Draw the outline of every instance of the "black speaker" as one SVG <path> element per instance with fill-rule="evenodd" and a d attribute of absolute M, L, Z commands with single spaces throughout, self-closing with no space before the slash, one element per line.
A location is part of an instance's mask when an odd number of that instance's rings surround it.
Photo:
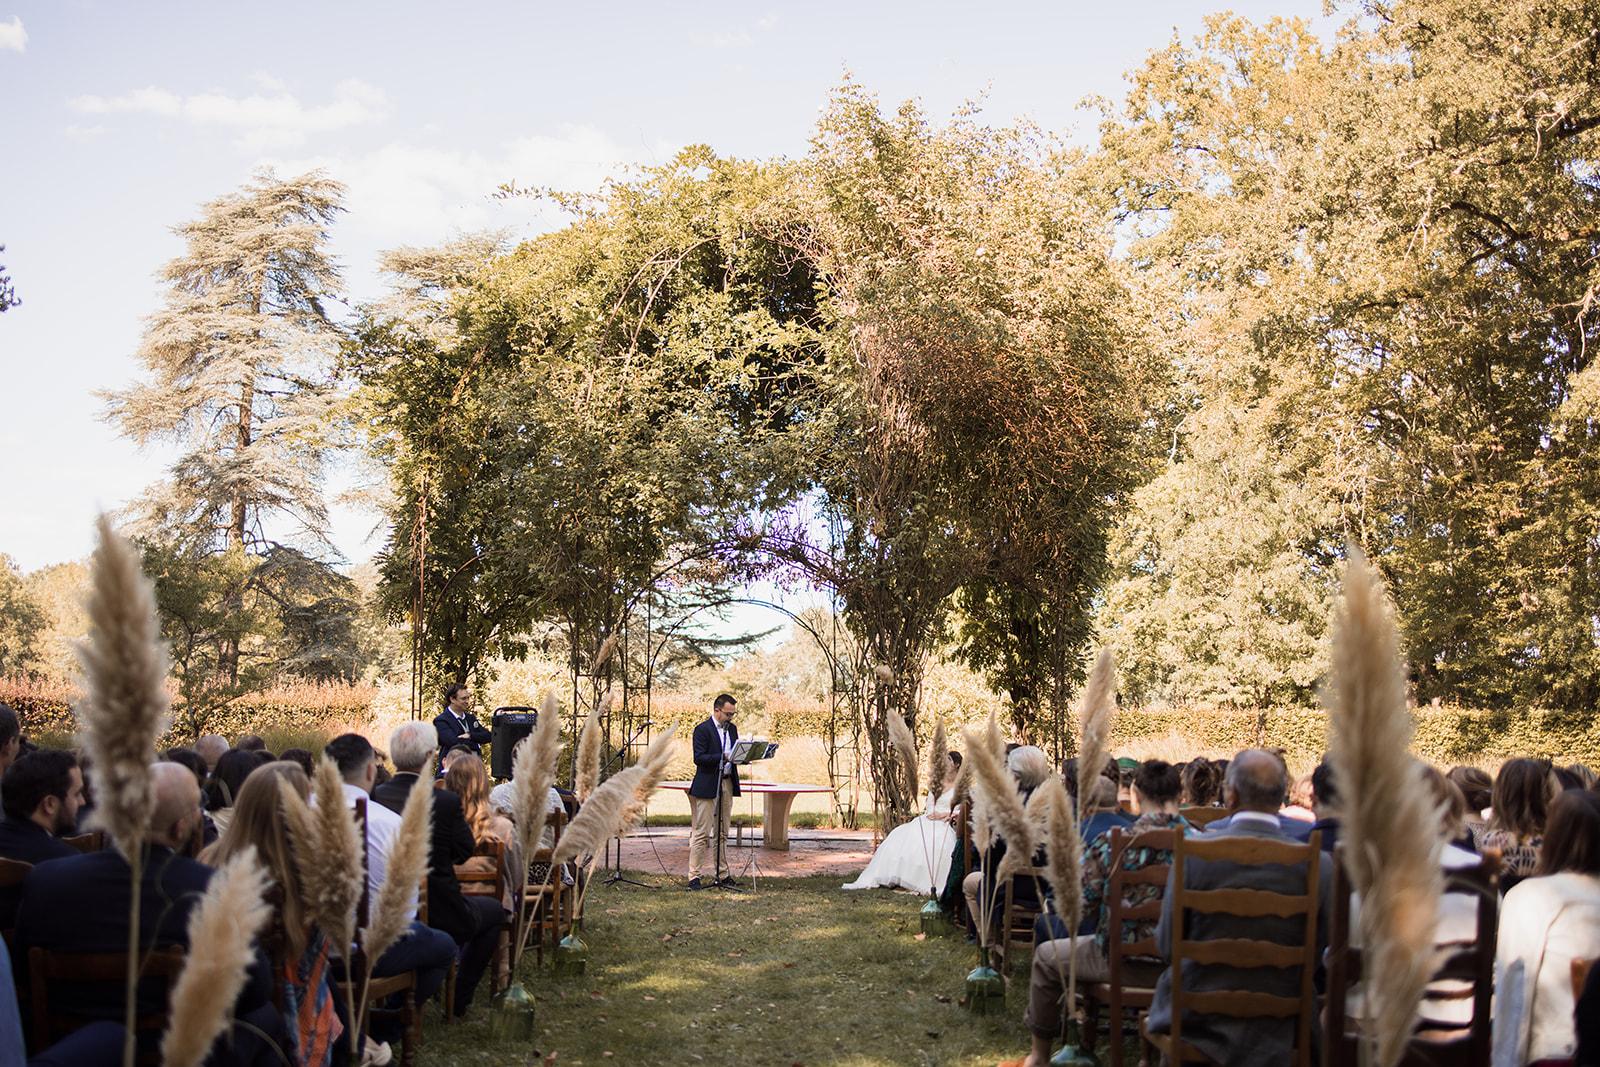
<path fill-rule="evenodd" d="M 537 722 L 538 714 L 534 708 L 523 706 L 498 707 L 493 713 L 491 727 L 491 775 L 497 779 L 506 780 L 511 779 L 515 747 L 518 742 L 529 735 Z"/>

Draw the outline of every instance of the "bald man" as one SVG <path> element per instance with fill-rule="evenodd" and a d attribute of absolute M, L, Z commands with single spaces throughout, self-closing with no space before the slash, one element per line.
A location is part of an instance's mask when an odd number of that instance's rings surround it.
<path fill-rule="evenodd" d="M 28 950 L 35 946 L 54 951 L 123 952 L 127 949 L 131 890 L 130 865 L 116 849 L 107 849 L 38 864 L 25 879 L 17 915 L 15 959 L 19 962 L 19 986 L 25 985 Z M 140 939 L 145 949 L 155 945 L 186 947 L 189 912 L 205 890 L 213 870 L 179 853 L 200 822 L 200 790 L 192 772 L 181 764 L 164 762 L 151 765 L 154 804 L 141 876 Z M 118 1022 L 124 1017 L 123 993 L 120 987 L 60 986 L 51 994 L 53 1012 Z M 250 980 L 234 1009 L 240 1020 L 286 1039 L 281 1019 L 272 1008 L 270 970 L 259 953 Z M 258 1037 L 246 1036 L 237 1041 L 228 1062 L 273 1063 L 277 1057 Z M 152 978 L 139 984 L 139 1014 L 163 1013 L 166 1009 L 165 984 Z M 150 1049 L 153 1053 L 158 1035 L 150 1035 Z"/>

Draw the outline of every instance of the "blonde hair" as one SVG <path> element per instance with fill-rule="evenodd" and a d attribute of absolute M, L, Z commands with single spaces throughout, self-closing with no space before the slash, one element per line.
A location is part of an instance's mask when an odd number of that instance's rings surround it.
<path fill-rule="evenodd" d="M 288 816 L 284 813 L 279 781 L 285 781 L 304 801 L 310 794 L 309 781 L 303 769 L 293 762 L 275 761 L 264 765 L 244 781 L 233 806 L 234 814 L 226 829 L 214 843 L 201 852 L 199 861 L 218 869 L 253 845 L 260 863 L 282 894 L 280 910 L 291 959 L 297 960 L 304 953 L 308 939 L 310 922 L 304 911 L 298 868 L 294 862 Z"/>
<path fill-rule="evenodd" d="M 1011 752 L 1006 759 L 1007 768 L 1016 778 L 1022 788 L 1031 790 L 1040 785 L 1051 773 L 1049 761 L 1044 752 L 1036 746 L 1021 746 Z"/>
<path fill-rule="evenodd" d="M 475 839 L 481 840 L 488 835 L 491 819 L 493 815 L 488 799 L 488 780 L 482 759 L 475 754 L 467 753 L 461 755 L 451 763 L 444 776 L 445 788 L 453 792 L 460 798 L 464 817 Z"/>

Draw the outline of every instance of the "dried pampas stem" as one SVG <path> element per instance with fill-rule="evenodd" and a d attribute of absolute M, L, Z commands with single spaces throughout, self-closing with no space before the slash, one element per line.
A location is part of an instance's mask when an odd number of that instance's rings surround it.
<path fill-rule="evenodd" d="M 163 1067 L 197 1067 L 228 1025 L 233 1006 L 245 984 L 254 956 L 253 943 L 272 914 L 263 897 L 269 881 L 253 846 L 247 846 L 213 875 L 188 921 L 188 949 L 183 969 L 171 991 L 170 1022 L 161 1045 Z"/>
<path fill-rule="evenodd" d="M 1005 842 L 1006 851 L 994 876 L 995 885 L 1001 885 L 1012 872 L 1029 865 L 1035 848 L 1032 826 L 1017 788 L 1016 780 L 1005 767 L 1003 756 L 1003 743 L 997 748 L 990 743 L 991 738 L 981 737 L 970 731 L 965 732 L 970 761 L 974 764 L 975 781 L 982 786 L 986 809 L 996 832 Z M 998 735 L 998 728 L 991 715 L 992 735 Z"/>
<path fill-rule="evenodd" d="M 1059 776 L 1051 775 L 1034 793 L 1029 805 L 1031 810 L 1037 804 L 1041 811 L 1046 852 L 1046 877 L 1053 889 L 1052 909 L 1071 930 L 1076 930 L 1080 922 L 1082 902 L 1081 844 L 1077 823 L 1071 808 L 1071 801 Z"/>
<path fill-rule="evenodd" d="M 362 932 L 362 945 L 368 959 L 376 960 L 405 933 L 416 910 L 417 889 L 428 872 L 434 795 L 432 765 L 430 760 L 428 765 L 418 776 L 408 793 L 399 828 L 392 843 L 384 879 L 370 913 L 368 925 Z"/>
<path fill-rule="evenodd" d="M 606 840 L 614 836 L 620 826 L 623 812 L 629 805 L 646 773 L 642 766 L 636 764 L 617 773 L 597 788 L 563 833 L 554 853 L 554 862 L 558 864 L 597 853 Z"/>
<path fill-rule="evenodd" d="M 886 715 L 888 731 L 891 742 L 902 768 L 908 788 L 908 796 L 914 799 L 919 795 L 918 782 L 918 767 L 919 761 L 914 733 L 903 717 L 897 711 L 890 709 Z"/>
<path fill-rule="evenodd" d="M 946 732 L 942 716 L 936 722 L 935 729 L 931 740 L 928 767 L 928 785 L 930 794 L 937 798 L 943 794 L 949 775 L 950 766 L 949 762 Z"/>
<path fill-rule="evenodd" d="M 602 729 L 601 724 L 602 706 L 597 704 L 586 720 L 579 739 L 574 785 L 574 790 L 580 802 L 585 802 L 599 783 L 601 768 Z"/>
<path fill-rule="evenodd" d="M 538 848 L 548 816 L 547 803 L 549 791 L 554 785 L 558 760 L 562 746 L 560 717 L 553 697 L 547 693 L 538 720 L 531 735 L 517 745 L 513 762 L 513 790 L 512 805 L 518 838 L 524 856 L 531 857 Z"/>
<path fill-rule="evenodd" d="M 303 814 L 298 811 L 289 818 L 296 865 L 300 875 L 307 917 L 324 933 L 332 954 L 346 958 L 355 939 L 356 912 L 365 882 L 362 838 L 342 790 L 342 779 L 334 762 L 325 758 L 317 765 L 312 778 L 314 808 Z M 289 788 L 281 793 L 286 808 L 305 808 L 304 802 Z M 309 828 L 310 837 L 301 836 Z"/>
<path fill-rule="evenodd" d="M 1079 712 L 1080 738 L 1078 771 L 1079 791 L 1077 806 L 1080 813 L 1085 809 L 1085 802 L 1093 798 L 1085 795 L 1088 786 L 1092 785 L 1100 774 L 1106 761 L 1107 744 L 1115 711 L 1116 689 L 1114 663 L 1110 649 L 1103 649 L 1098 656 L 1085 685 Z"/>
<path fill-rule="evenodd" d="M 1359 550 L 1351 546 L 1345 574 L 1342 605 L 1335 619 L 1330 686 L 1325 698 L 1330 718 L 1330 755 L 1336 776 L 1344 855 L 1355 891 L 1361 896 L 1360 931 L 1366 957 L 1365 1036 L 1374 1043 L 1378 1067 L 1393 1067 L 1403 1056 L 1413 1030 L 1418 1004 L 1436 968 L 1436 916 L 1443 887 L 1441 834 L 1424 831 L 1441 825 L 1437 806 L 1410 752 L 1413 732 L 1395 626 L 1379 577 Z"/>
<path fill-rule="evenodd" d="M 605 638 L 597 652 L 591 674 L 598 676 L 608 663 L 614 654 L 618 641 L 617 635 L 613 633 Z"/>
<path fill-rule="evenodd" d="M 76 648 L 84 676 L 85 695 L 77 707 L 82 743 L 91 760 L 95 799 L 95 818 L 124 856 L 133 859 L 146 837 L 154 803 L 149 768 L 156 758 L 155 743 L 168 724 L 169 698 L 165 685 L 168 663 L 157 620 L 153 587 L 142 571 L 137 548 L 114 531 L 108 518 L 102 514 L 97 523 L 100 542 L 92 560 L 90 590 L 85 603 L 89 626 L 88 637 Z"/>

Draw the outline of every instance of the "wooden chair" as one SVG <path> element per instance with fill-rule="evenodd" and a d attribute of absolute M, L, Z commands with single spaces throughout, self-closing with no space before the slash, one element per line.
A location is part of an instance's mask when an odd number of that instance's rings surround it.
<path fill-rule="evenodd" d="M 28 958 L 32 1029 L 30 1036 L 31 1050 L 35 1054 L 95 1020 L 59 1011 L 53 1004 L 52 993 L 61 985 L 102 985 L 115 990 L 120 997 L 127 977 L 128 955 L 121 952 L 95 953 L 54 951 L 32 946 Z M 167 1003 L 170 987 L 185 966 L 185 950 L 178 947 L 154 947 L 140 956 L 140 979 L 159 979 L 165 985 L 159 995 L 157 1012 L 136 1016 L 134 1031 L 141 1034 L 154 1034 L 158 1040 L 168 1021 Z M 153 1064 L 161 1063 L 157 1041 L 150 1041 L 151 1053 L 140 1057 L 139 1062 Z"/>
<path fill-rule="evenodd" d="M 1424 1019 L 1401 1060 L 1402 1067 L 1485 1067 L 1489 1062 L 1492 1037 L 1491 999 L 1493 990 L 1500 896 L 1497 883 L 1501 863 L 1499 851 L 1488 849 L 1476 866 L 1446 871 L 1444 892 L 1472 896 L 1477 902 L 1476 932 L 1472 941 L 1440 944 L 1443 954 L 1433 980 L 1453 984 L 1450 990 L 1430 989 L 1427 996 L 1432 1001 L 1473 999 L 1470 1021 L 1458 1024 Z M 1324 1062 L 1328 1067 L 1354 1067 L 1359 1061 L 1359 1020 L 1350 1017 L 1347 1002 L 1350 987 L 1362 978 L 1363 951 L 1349 943 L 1351 888 L 1345 871 L 1342 845 L 1335 852 L 1329 939 L 1326 1026 Z"/>
<path fill-rule="evenodd" d="M 971 804 L 970 800 L 962 806 L 959 829 L 960 855 L 963 859 L 963 877 L 978 868 L 979 859 L 972 833 Z M 964 894 L 959 892 L 956 895 L 954 922 L 957 928 L 966 927 L 973 919 L 967 908 Z"/>
<path fill-rule="evenodd" d="M 1311 1034 L 1316 1001 L 1313 979 L 1317 962 L 1320 832 L 1314 832 L 1306 844 L 1256 836 L 1178 836 L 1174 843 L 1172 868 L 1174 923 L 1170 956 L 1172 1020 L 1170 1034 L 1150 1031 L 1147 1014 L 1141 1026 L 1141 1040 L 1171 1064 L 1212 1062 L 1203 1052 L 1182 1038 L 1183 1017 L 1186 1011 L 1231 1018 L 1278 1018 L 1294 1020 L 1297 1067 L 1309 1067 L 1312 1061 Z M 1185 887 L 1185 864 L 1193 860 L 1230 862 L 1238 864 L 1305 865 L 1304 892 L 1292 894 L 1250 888 L 1194 890 Z M 1299 968 L 1299 994 L 1291 996 L 1243 990 L 1193 991 L 1183 989 L 1183 962 L 1244 968 Z M 1225 915 L 1244 918 L 1303 918 L 1303 934 L 1298 945 L 1251 938 L 1192 939 L 1187 932 L 1189 915 Z"/>
<path fill-rule="evenodd" d="M 1600 963 L 1600 959 L 1573 959 L 1570 965 L 1570 974 L 1574 1000 L 1576 1003 L 1581 997 L 1590 973 L 1596 964 Z"/>
<path fill-rule="evenodd" d="M 1020 954 L 1013 955 L 1012 948 L 1018 945 L 1025 946 L 1031 953 L 1034 943 L 1035 920 L 1041 916 L 1047 906 L 1044 899 L 1044 882 L 1046 871 L 1044 867 L 1026 867 L 1012 873 L 1006 883 L 1003 895 L 1002 921 L 995 941 L 1001 961 L 1001 969 L 1009 974 Z M 1015 888 L 1019 879 L 1033 879 L 1036 890 L 1035 901 L 1016 900 Z"/>
<path fill-rule="evenodd" d="M 15 900 L 20 899 L 21 886 L 33 865 L 24 861 L 0 858 L 0 895 L 10 896 Z M 14 927 L 0 928 L 0 935 L 3 939 L 7 948 L 11 945 L 14 934 Z"/>
<path fill-rule="evenodd" d="M 103 831 L 97 830 L 60 839 L 66 844 L 84 853 L 100 851 L 105 847 L 105 835 Z"/>
<path fill-rule="evenodd" d="M 350 954 L 350 977 L 356 989 L 366 988 L 365 1000 L 367 1032 L 375 1016 L 396 1017 L 401 1025 L 403 1034 L 400 1064 L 404 1067 L 414 1067 L 422 1036 L 421 1013 L 415 997 L 416 982 L 414 971 L 386 977 L 371 975 L 371 969 L 374 963 L 359 946 Z M 363 844 L 363 888 L 358 909 L 357 928 L 365 928 L 369 921 L 370 897 L 370 882 L 366 875 L 369 862 L 365 845 L 367 838 L 367 798 L 358 798 L 355 804 L 355 816 Z M 383 1008 L 378 1005 L 394 997 L 400 997 L 398 1008 Z M 424 895 L 418 902 L 425 901 L 425 880 Z"/>
<path fill-rule="evenodd" d="M 1165 890 L 1171 863 L 1151 864 L 1134 871 L 1123 870 L 1123 856 L 1129 848 L 1144 848 L 1172 853 L 1178 830 L 1148 830 L 1135 835 L 1117 826 L 1110 831 L 1110 866 L 1106 891 L 1108 936 L 1107 945 L 1109 980 L 1089 986 L 1085 992 L 1085 1024 L 1082 1038 L 1088 1054 L 1093 1055 L 1098 1029 L 1100 1007 L 1107 1007 L 1111 1067 L 1123 1067 L 1123 1028 L 1126 1011 L 1147 1011 L 1152 1002 L 1155 983 L 1163 966 L 1154 936 L 1154 923 L 1159 920 L 1162 903 L 1160 896 L 1137 906 L 1126 905 L 1126 889 L 1136 885 L 1155 885 Z M 1150 921 L 1152 936 L 1125 944 L 1119 934 L 1127 921 Z"/>
<path fill-rule="evenodd" d="M 454 870 L 464 896 L 491 896 L 498 900 L 502 898 L 506 890 L 509 874 L 507 867 L 507 849 L 505 843 L 492 837 L 487 837 L 476 844 L 475 857 L 489 858 L 493 865 L 486 867 L 480 864 L 457 865 Z M 490 965 L 490 994 L 496 993 L 503 987 L 500 978 L 501 965 L 508 948 L 509 935 L 503 932 Z M 447 985 L 452 1007 L 454 998 L 454 974 L 453 969 Z"/>
<path fill-rule="evenodd" d="M 1202 831 L 1212 823 L 1228 817 L 1231 813 L 1228 809 L 1217 807 L 1205 806 L 1207 807 L 1190 807 L 1181 809 L 1180 814 L 1188 823 Z"/>
<path fill-rule="evenodd" d="M 542 883 L 529 880 L 520 890 L 521 898 L 515 911 L 513 923 L 513 942 L 519 946 L 519 952 L 531 946 L 535 948 L 537 962 L 542 965 L 547 934 L 552 950 L 563 935 L 561 908 L 566 898 L 559 869 L 553 869 L 549 879 Z M 553 851 L 567 822 L 565 812 L 551 812 L 546 822 L 552 833 L 552 847 L 536 849 L 526 862 L 529 870 L 536 864 L 552 864 Z"/>

